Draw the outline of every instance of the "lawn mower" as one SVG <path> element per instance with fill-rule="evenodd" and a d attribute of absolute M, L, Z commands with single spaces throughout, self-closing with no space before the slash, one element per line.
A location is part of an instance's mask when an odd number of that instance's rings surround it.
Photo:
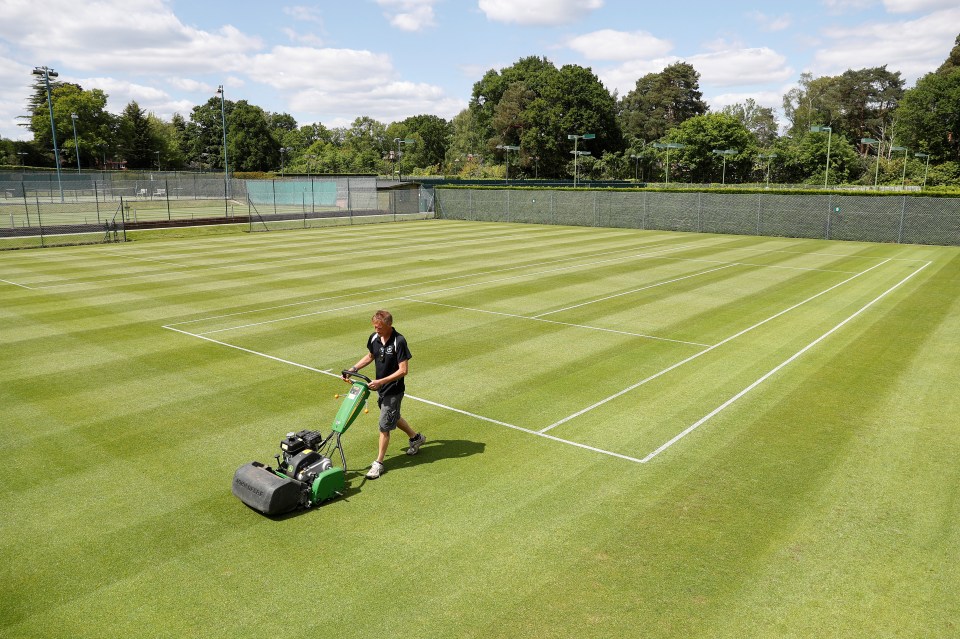
<path fill-rule="evenodd" d="M 368 386 L 371 379 L 359 373 L 344 370 L 342 376 L 355 378 L 334 419 L 331 432 L 325 437 L 319 431 L 307 430 L 288 433 L 280 442 L 281 454 L 275 455 L 276 469 L 255 461 L 240 467 L 233 477 L 232 493 L 248 506 L 266 515 L 279 515 L 300 508 L 310 508 L 342 494 L 345 487 L 346 462 L 340 438 L 364 409 L 370 390 Z M 342 467 L 334 466 L 332 458 L 338 451 Z"/>

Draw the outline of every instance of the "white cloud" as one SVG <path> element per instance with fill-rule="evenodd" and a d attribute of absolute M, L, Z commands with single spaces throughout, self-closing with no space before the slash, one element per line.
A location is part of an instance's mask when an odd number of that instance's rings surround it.
<path fill-rule="evenodd" d="M 788 14 L 777 16 L 771 16 L 759 11 L 751 11 L 746 15 L 757 23 L 761 30 L 769 32 L 775 32 L 782 31 L 790 27 L 792 23 L 792 17 Z"/>
<path fill-rule="evenodd" d="M 903 13 L 950 8 L 956 6 L 956 0 L 883 0 L 883 4 L 887 11 L 891 13 Z"/>
<path fill-rule="evenodd" d="M 42 11 L 38 11 L 33 4 L 18 0 L 5 2 L 3 20 L 0 27 L 0 37 L 30 52 L 32 56 L 54 66 L 58 63 L 68 64 L 76 70 L 112 73 L 117 71 L 181 73 L 185 71 L 209 71 L 242 68 L 241 57 L 264 46 L 259 38 L 248 36 L 229 24 L 212 33 L 184 25 L 164 3 L 148 0 L 105 0 L 95 3 L 86 3 L 63 0 L 46 0 Z"/>
<path fill-rule="evenodd" d="M 788 65 L 784 56 L 766 47 L 733 49 L 691 56 L 685 59 L 701 74 L 701 83 L 719 87 L 734 86 L 762 85 L 774 82 L 784 82 L 794 74 L 794 70 Z"/>
<path fill-rule="evenodd" d="M 954 43 L 960 18 L 960 8 L 955 7 L 932 13 L 914 20 L 899 22 L 866 24 L 847 28 L 831 28 L 824 31 L 825 37 L 832 42 L 815 54 L 813 70 L 815 74 L 838 74 L 846 70 L 886 65 L 889 71 L 900 71 L 908 81 L 936 69 L 948 55 Z"/>
<path fill-rule="evenodd" d="M 753 99 L 759 106 L 771 108 L 776 111 L 781 108 L 783 93 L 771 91 L 761 91 L 759 92 L 751 92 L 729 93 L 715 95 L 704 98 L 708 103 L 713 111 L 719 111 L 727 106 L 739 103 L 745 103 L 747 99 Z"/>
<path fill-rule="evenodd" d="M 672 47 L 672 42 L 660 39 L 644 31 L 625 32 L 609 29 L 605 29 L 574 37 L 567 41 L 567 46 L 577 51 L 587 59 L 596 60 L 626 60 L 655 57 L 665 55 Z"/>
<path fill-rule="evenodd" d="M 465 101 L 448 97 L 442 88 L 431 84 L 399 81 L 389 56 L 362 50 L 336 49 L 317 49 L 305 47 L 276 47 L 268 53 L 256 55 L 251 59 L 248 70 L 250 77 L 280 91 L 293 111 L 312 117 L 328 126 L 340 126 L 363 114 L 382 121 L 401 119 L 415 113 L 433 113 L 449 119 L 467 105 Z"/>
<path fill-rule="evenodd" d="M 583 19 L 585 15 L 603 6 L 603 0 L 479 0 L 479 7 L 489 20 L 530 26 L 535 25 L 555 25 L 571 23 Z"/>
<path fill-rule="evenodd" d="M 435 16 L 433 6 L 438 0 L 376 0 L 378 4 L 386 10 L 385 14 L 392 26 L 402 30 L 412 32 L 421 31 L 427 28 L 436 26 Z"/>
<path fill-rule="evenodd" d="M 322 26 L 325 24 L 321 13 L 317 8 L 308 6 L 298 5 L 283 8 L 283 13 L 301 22 L 310 22 L 318 24 Z"/>

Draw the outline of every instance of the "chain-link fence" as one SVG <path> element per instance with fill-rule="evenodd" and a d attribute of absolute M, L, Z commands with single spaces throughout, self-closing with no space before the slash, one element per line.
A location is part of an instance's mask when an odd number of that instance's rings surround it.
<path fill-rule="evenodd" d="M 341 178 L 277 180 L 248 183 L 250 210 L 250 232 L 273 230 L 310 228 L 325 226 L 433 218 L 433 190 L 411 185 L 379 187 L 375 178 Z"/>
<path fill-rule="evenodd" d="M 147 174 L 136 176 L 105 174 L 72 175 L 61 183 L 44 173 L 36 178 L 26 175 L 17 180 L 0 181 L 3 197 L 0 201 L 0 249 L 122 241 L 126 236 L 126 231 L 191 225 L 242 224 L 244 230 L 254 231 L 388 221 L 433 217 L 433 192 L 413 185 L 390 183 L 379 188 L 374 176 L 318 176 L 272 180 L 225 180 L 212 174 Z"/>
<path fill-rule="evenodd" d="M 703 192 L 597 191 L 482 189 L 440 189 L 436 189 L 437 217 L 450 219 L 632 228 L 642 229 L 920 244 L 960 245 L 960 198 L 933 198 L 910 195 L 887 196 L 796 194 L 731 194 Z"/>

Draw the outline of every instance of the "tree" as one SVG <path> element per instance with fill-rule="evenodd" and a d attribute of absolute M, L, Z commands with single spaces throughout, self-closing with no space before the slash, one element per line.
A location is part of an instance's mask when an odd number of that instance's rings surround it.
<path fill-rule="evenodd" d="M 624 136 L 629 140 L 634 139 L 648 141 L 662 138 L 671 129 L 690 118 L 707 113 L 708 108 L 699 89 L 699 74 L 690 63 L 680 62 L 667 66 L 661 73 L 650 73 L 637 80 L 636 86 L 618 102 L 618 118 Z"/>
<path fill-rule="evenodd" d="M 280 145 L 271 128 L 267 113 L 258 106 L 251 105 L 244 99 L 235 103 L 228 120 L 228 147 L 232 168 L 237 171 L 265 171 L 280 166 Z"/>
<path fill-rule="evenodd" d="M 960 67 L 960 36 L 959 34 L 955 40 L 955 45 L 942 65 L 935 71 L 939 74 L 948 74 L 953 70 Z"/>
<path fill-rule="evenodd" d="M 70 83 L 59 83 L 52 89 L 51 96 L 59 150 L 71 163 L 76 164 L 77 152 L 73 130 L 75 122 L 77 131 L 76 142 L 79 146 L 79 154 L 82 165 L 91 166 L 96 165 L 104 152 L 111 146 L 115 136 L 115 118 L 106 111 L 107 94 L 98 89 L 86 91 L 79 85 Z M 46 90 L 44 86 L 42 103 L 30 118 L 30 128 L 33 132 L 35 145 L 44 150 L 50 149 L 52 158 L 52 138 L 50 126 L 50 113 L 46 98 Z"/>
<path fill-rule="evenodd" d="M 759 106 L 753 98 L 747 98 L 745 102 L 726 106 L 722 109 L 723 113 L 736 117 L 754 136 L 758 146 L 766 148 L 773 144 L 778 135 L 778 124 L 772 108 Z"/>
<path fill-rule="evenodd" d="M 386 139 L 391 142 L 396 138 L 415 139 L 414 145 L 406 147 L 405 166 L 423 168 L 440 166 L 444 160 L 452 130 L 451 124 L 442 118 L 434 115 L 416 115 L 391 124 L 386 128 Z"/>
<path fill-rule="evenodd" d="M 756 141 L 741 121 L 732 115 L 721 113 L 713 113 L 691 117 L 684 121 L 671 132 L 670 141 L 680 143 L 685 146 L 670 157 L 678 163 L 677 178 L 692 182 L 721 182 L 724 163 L 727 182 L 744 181 L 749 176 L 756 153 Z M 736 155 L 724 156 L 715 154 L 713 150 L 736 150 Z"/>
<path fill-rule="evenodd" d="M 900 105 L 898 130 L 900 138 L 904 145 L 912 149 L 929 153 L 932 159 L 939 162 L 960 160 L 960 67 L 955 67 L 945 72 L 930 73 L 918 80 L 915 87 L 906 92 Z"/>
<path fill-rule="evenodd" d="M 505 156 L 495 148 L 499 145 L 517 145 L 521 147 L 518 172 L 510 175 L 567 176 L 573 173 L 570 152 L 575 144 L 566 137 L 572 134 L 594 133 L 597 137 L 588 150 L 599 155 L 605 151 L 622 150 L 622 135 L 616 120 L 616 101 L 590 69 L 568 64 L 558 70 L 547 58 L 528 57 L 499 72 L 491 70 L 475 85 L 470 107 L 473 116 L 468 123 L 477 130 L 473 137 L 484 140 L 485 149 L 478 150 L 487 157 L 497 157 L 505 162 Z"/>
<path fill-rule="evenodd" d="M 120 155 L 126 160 L 128 168 L 157 168 L 160 161 L 157 152 L 164 153 L 167 145 L 161 130 L 159 120 L 141 108 L 136 101 L 131 101 L 124 109 L 119 120 L 118 138 Z"/>
<path fill-rule="evenodd" d="M 191 162 L 210 169 L 224 169 L 223 140 L 223 116 L 221 112 L 221 100 L 214 95 L 208 99 L 206 103 L 193 107 L 187 129 L 189 153 L 187 159 Z M 234 106 L 233 101 L 225 101 L 222 106 L 228 122 Z"/>

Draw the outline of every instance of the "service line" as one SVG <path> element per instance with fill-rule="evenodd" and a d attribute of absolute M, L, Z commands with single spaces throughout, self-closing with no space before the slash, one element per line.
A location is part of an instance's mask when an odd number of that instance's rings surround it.
<path fill-rule="evenodd" d="M 545 433 L 554 428 L 572 420 L 646 384 L 685 364 L 698 358 L 787 313 L 853 280 L 887 263 L 889 259 L 884 261 L 854 275 L 822 291 L 743 330 L 648 377 L 624 389 L 558 421 L 540 430 L 539 433 Z"/>
<path fill-rule="evenodd" d="M 879 295 L 825 333 L 735 395 L 696 422 L 685 429 L 653 451 L 641 460 L 641 463 L 647 463 L 731 405 L 789 364 L 861 314 L 873 305 L 905 283 L 931 264 L 928 260 L 925 264 Z"/>

